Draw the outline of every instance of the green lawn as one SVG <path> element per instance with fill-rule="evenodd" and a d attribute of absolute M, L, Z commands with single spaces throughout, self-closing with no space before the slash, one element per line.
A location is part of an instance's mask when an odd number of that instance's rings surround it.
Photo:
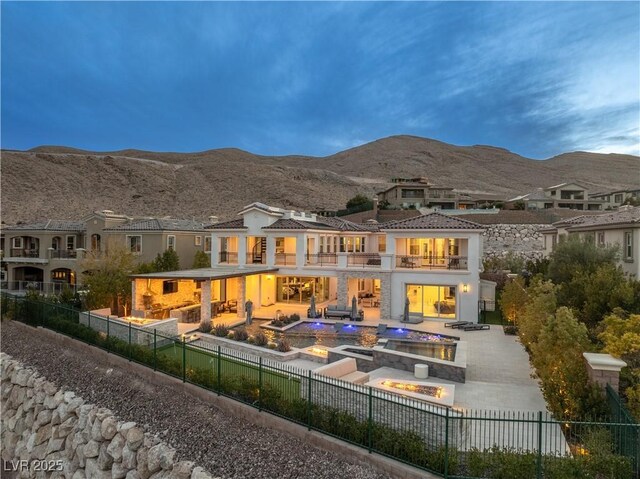
<path fill-rule="evenodd" d="M 280 390 L 287 399 L 300 399 L 300 379 L 296 376 L 290 375 L 284 372 L 273 372 L 263 367 L 262 378 L 263 384 L 267 384 Z M 218 358 L 217 353 L 194 348 L 187 345 L 185 354 L 187 369 L 198 369 L 211 371 L 213 379 L 217 377 Z M 221 377 L 230 376 L 242 376 L 254 381 L 259 381 L 259 366 L 246 363 L 223 355 L 220 359 L 220 371 Z M 159 348 L 156 353 L 176 359 L 181 363 L 183 356 L 182 345 L 178 343 Z"/>

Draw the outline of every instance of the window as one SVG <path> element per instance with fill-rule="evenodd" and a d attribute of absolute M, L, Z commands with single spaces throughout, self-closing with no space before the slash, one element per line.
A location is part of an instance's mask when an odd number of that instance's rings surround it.
<path fill-rule="evenodd" d="M 320 236 L 319 239 L 319 253 L 324 253 L 325 251 L 325 243 L 326 239 L 325 236 Z"/>
<path fill-rule="evenodd" d="M 283 237 L 279 237 L 275 238 L 275 253 L 277 254 L 281 254 L 285 253 L 285 238 Z"/>
<path fill-rule="evenodd" d="M 168 235 L 167 238 L 167 250 L 174 251 L 175 251 L 176 239 L 175 235 Z"/>
<path fill-rule="evenodd" d="M 419 242 L 417 238 L 410 238 L 409 241 L 409 255 L 416 256 L 420 255 L 420 251 L 419 249 L 420 247 Z"/>
<path fill-rule="evenodd" d="M 624 252 L 625 260 L 628 261 L 633 261 L 633 233 L 629 231 L 624 233 Z"/>
<path fill-rule="evenodd" d="M 16 249 L 20 249 L 23 248 L 23 238 L 21 237 L 14 237 L 13 239 L 12 237 L 12 242 L 13 246 L 12 247 Z"/>
<path fill-rule="evenodd" d="M 386 251 L 386 236 L 379 236 L 378 239 L 378 252 L 381 253 L 385 253 Z"/>
<path fill-rule="evenodd" d="M 601 247 L 605 246 L 605 233 L 603 232 L 598 232 L 597 235 L 597 244 L 600 248 Z"/>
<path fill-rule="evenodd" d="M 204 251 L 206 252 L 210 252 L 211 250 L 211 238 L 210 236 L 206 236 L 205 238 L 204 247 Z"/>
<path fill-rule="evenodd" d="M 66 237 L 66 248 L 67 250 L 71 250 L 75 249 L 75 241 L 76 239 L 74 235 L 69 235 L 67 236 Z"/>
<path fill-rule="evenodd" d="M 137 236 L 126 236 L 127 246 L 129 250 L 129 251 L 135 254 L 140 254 L 142 251 L 141 245 L 142 241 L 142 237 L 139 235 L 135 235 Z"/>
<path fill-rule="evenodd" d="M 197 246 L 201 246 L 202 244 L 202 236 L 195 236 L 195 245 Z"/>
<path fill-rule="evenodd" d="M 101 249 L 101 236 L 98 234 L 94 234 L 92 235 L 91 236 L 91 250 L 95 251 Z"/>
<path fill-rule="evenodd" d="M 614 202 L 617 203 L 622 203 L 623 201 L 623 195 L 621 194 L 615 194 L 614 198 Z"/>
<path fill-rule="evenodd" d="M 163 281 L 163 295 L 174 293 L 178 292 L 178 282 L 175 280 L 165 280 L 167 281 Z"/>

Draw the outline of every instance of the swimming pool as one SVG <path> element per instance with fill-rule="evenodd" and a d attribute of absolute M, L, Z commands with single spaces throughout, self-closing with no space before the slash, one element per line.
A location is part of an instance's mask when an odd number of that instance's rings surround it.
<path fill-rule="evenodd" d="M 311 346 L 322 346 L 332 348 L 341 345 L 354 345 L 371 348 L 376 345 L 379 338 L 410 340 L 423 343 L 431 344 L 435 347 L 449 345 L 455 349 L 455 340 L 460 339 L 456 337 L 410 330 L 405 328 L 389 328 L 379 334 L 376 327 L 355 325 L 348 323 L 341 323 L 305 322 L 296 325 L 283 332 L 276 331 L 260 327 L 261 324 L 265 324 L 270 321 L 255 320 L 251 326 L 240 326 L 232 329 L 239 329 L 245 327 L 250 334 L 254 334 L 260 331 L 264 332 L 270 340 L 276 341 L 283 337 L 287 339 L 292 347 L 299 348 L 305 348 Z M 431 357 L 438 357 L 443 353 L 438 350 Z"/>

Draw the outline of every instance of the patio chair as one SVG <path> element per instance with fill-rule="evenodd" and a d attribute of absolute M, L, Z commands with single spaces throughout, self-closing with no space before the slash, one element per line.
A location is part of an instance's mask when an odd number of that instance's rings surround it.
<path fill-rule="evenodd" d="M 378 325 L 377 329 L 376 334 L 383 334 L 386 332 L 387 328 L 387 324 L 382 323 Z"/>
<path fill-rule="evenodd" d="M 461 330 L 468 331 L 487 330 L 491 329 L 489 324 L 467 324 L 469 325 L 461 326 Z"/>
<path fill-rule="evenodd" d="M 445 326 L 447 328 L 457 329 L 463 326 L 472 324 L 471 322 L 467 321 L 454 321 L 456 322 L 446 323 Z"/>

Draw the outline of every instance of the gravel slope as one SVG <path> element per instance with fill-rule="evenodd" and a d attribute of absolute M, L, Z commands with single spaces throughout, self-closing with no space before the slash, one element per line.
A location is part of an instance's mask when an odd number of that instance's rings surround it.
<path fill-rule="evenodd" d="M 1 327 L 1 350 L 37 370 L 49 380 L 74 392 L 87 401 L 110 409 L 123 421 L 135 421 L 176 449 L 180 460 L 192 460 L 216 476 L 227 478 L 280 478 L 333 478 L 365 479 L 390 477 L 371 468 L 347 462 L 334 454 L 304 444 L 294 437 L 254 425 L 240 418 L 228 416 L 219 410 L 187 394 L 168 388 L 151 385 L 135 374 L 117 368 L 109 369 L 96 357 L 79 357 L 57 345 L 35 335 L 26 336 L 11 321 L 3 321 Z"/>

